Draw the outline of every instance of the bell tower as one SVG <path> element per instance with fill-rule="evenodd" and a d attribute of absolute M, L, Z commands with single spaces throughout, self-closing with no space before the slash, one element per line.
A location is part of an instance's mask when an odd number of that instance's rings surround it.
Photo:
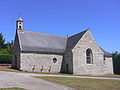
<path fill-rule="evenodd" d="M 23 21 L 21 16 L 17 19 L 16 24 L 16 30 L 23 30 Z"/>

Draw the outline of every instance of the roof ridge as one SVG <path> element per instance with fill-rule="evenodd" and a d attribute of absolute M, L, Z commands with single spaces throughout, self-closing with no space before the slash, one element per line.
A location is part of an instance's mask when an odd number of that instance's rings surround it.
<path fill-rule="evenodd" d="M 53 36 L 64 38 L 68 38 L 66 37 L 55 35 L 45 33 L 37 32 L 29 31 L 23 30 L 21 31 L 23 32 L 28 32 L 35 33 L 48 35 Z M 20 31 L 22 30 L 19 30 L 16 31 Z"/>
<path fill-rule="evenodd" d="M 84 33 L 89 30 L 84 30 L 84 31 L 77 33 L 68 37 L 69 39 L 69 37 L 73 37 L 84 32 Z"/>

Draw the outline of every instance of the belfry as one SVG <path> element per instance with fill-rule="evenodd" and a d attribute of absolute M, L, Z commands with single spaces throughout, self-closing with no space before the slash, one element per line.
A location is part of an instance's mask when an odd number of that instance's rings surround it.
<path fill-rule="evenodd" d="M 16 24 L 16 30 L 22 30 L 23 28 L 23 21 L 21 16 L 17 19 Z"/>

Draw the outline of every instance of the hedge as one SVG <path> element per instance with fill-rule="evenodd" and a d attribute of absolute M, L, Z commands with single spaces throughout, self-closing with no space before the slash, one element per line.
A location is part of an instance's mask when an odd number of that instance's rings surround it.
<path fill-rule="evenodd" d="M 12 55 L 10 54 L 0 54 L 0 64 L 11 64 L 12 62 Z"/>

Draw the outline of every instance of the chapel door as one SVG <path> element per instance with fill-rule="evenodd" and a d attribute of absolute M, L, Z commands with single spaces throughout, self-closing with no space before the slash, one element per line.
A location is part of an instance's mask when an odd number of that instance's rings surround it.
<path fill-rule="evenodd" d="M 69 73 L 69 67 L 67 63 L 66 64 L 66 73 Z"/>

